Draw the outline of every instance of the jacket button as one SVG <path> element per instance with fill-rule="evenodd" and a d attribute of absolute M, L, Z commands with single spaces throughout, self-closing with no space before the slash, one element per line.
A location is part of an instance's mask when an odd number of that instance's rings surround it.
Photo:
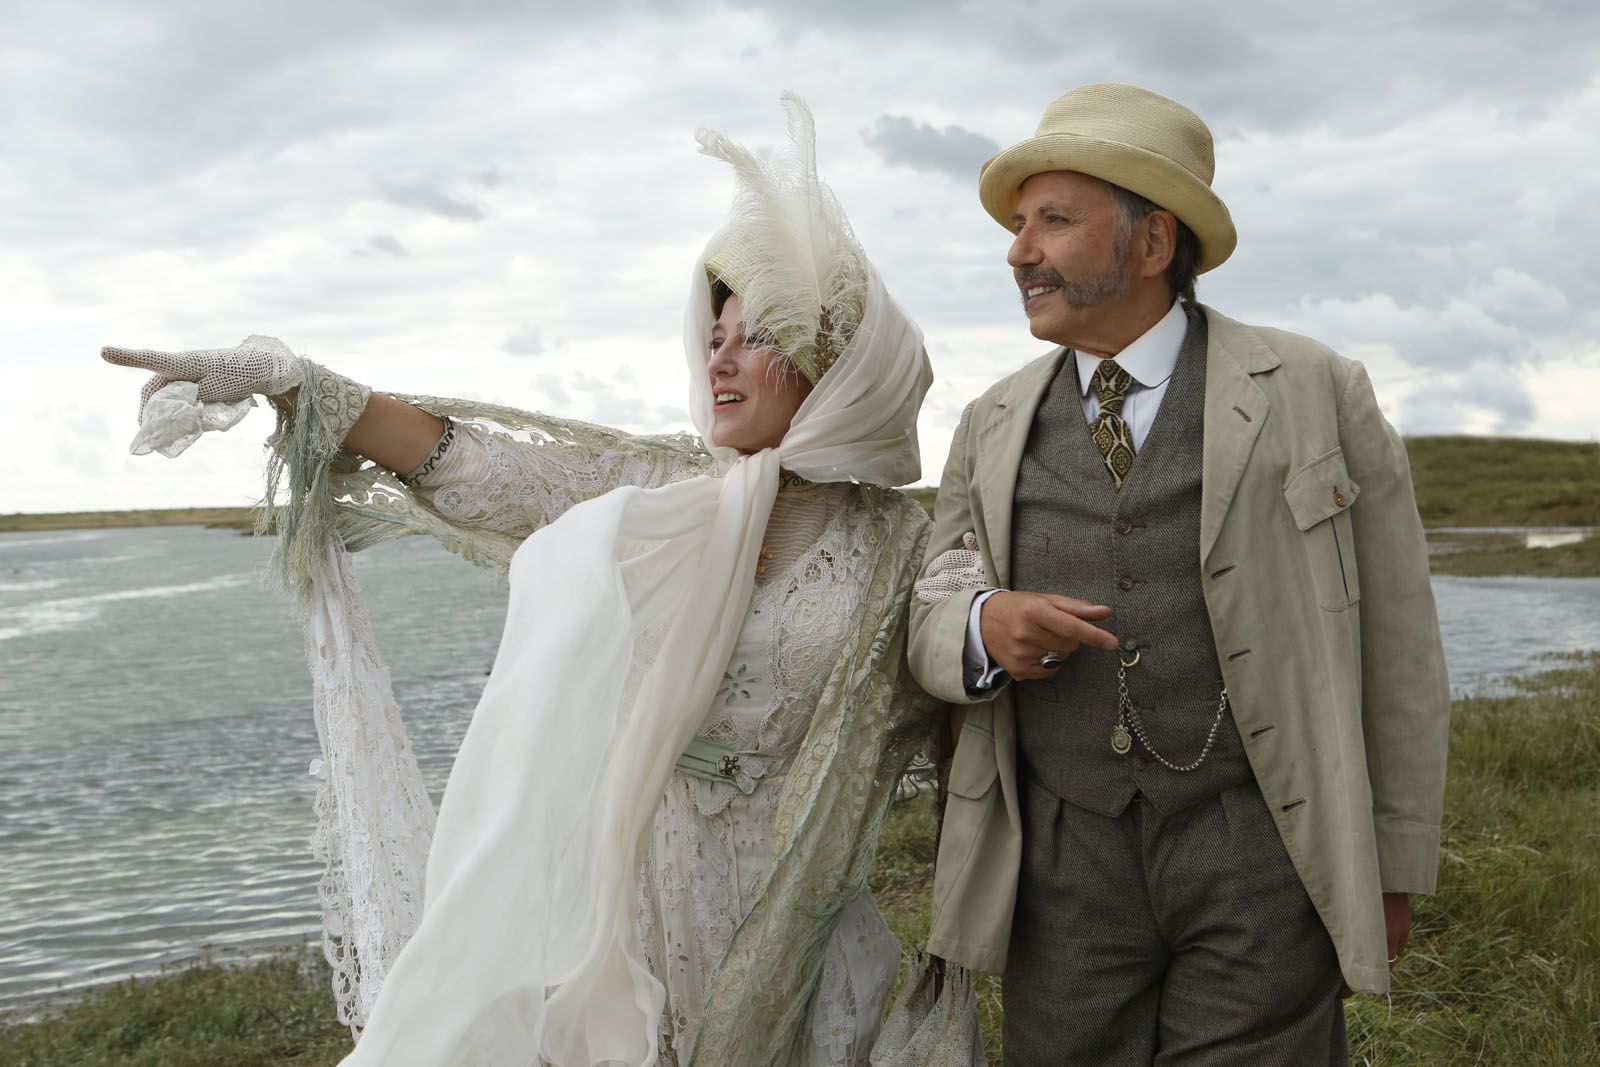
<path fill-rule="evenodd" d="M 1342 508 L 1346 505 L 1346 496 L 1341 492 L 1336 490 L 1334 494 L 1334 501 L 1336 506 Z"/>
<path fill-rule="evenodd" d="M 1128 519 L 1122 519 L 1117 522 L 1115 528 L 1119 534 L 1127 535 L 1133 530 L 1133 524 Z"/>
<path fill-rule="evenodd" d="M 1120 589 L 1124 591 L 1131 590 L 1135 584 L 1135 580 L 1130 576 L 1124 576 L 1120 577 L 1117 583 Z"/>

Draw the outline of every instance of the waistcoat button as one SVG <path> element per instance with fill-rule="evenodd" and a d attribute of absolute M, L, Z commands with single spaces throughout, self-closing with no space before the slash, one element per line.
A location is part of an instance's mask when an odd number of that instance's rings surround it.
<path fill-rule="evenodd" d="M 1131 533 L 1133 527 L 1132 522 L 1126 519 L 1122 519 L 1117 522 L 1115 528 L 1118 533 L 1125 535 Z"/>
<path fill-rule="evenodd" d="M 1136 581 L 1130 576 L 1124 575 L 1118 581 L 1119 588 L 1125 591 L 1133 589 Z"/>

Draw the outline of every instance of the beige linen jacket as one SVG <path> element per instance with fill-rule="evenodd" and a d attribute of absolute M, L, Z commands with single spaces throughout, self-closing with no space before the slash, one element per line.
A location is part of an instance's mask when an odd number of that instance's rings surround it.
<path fill-rule="evenodd" d="M 1202 501 L 1198 558 L 1218 656 L 1240 737 L 1285 846 L 1336 947 L 1346 982 L 1357 991 L 1382 992 L 1389 987 L 1381 891 L 1431 893 L 1435 886 L 1448 731 L 1449 690 L 1421 530 L 1403 443 L 1382 415 L 1363 367 L 1302 336 L 1238 323 L 1205 307 L 1208 323 Z M 1005 967 L 1021 847 L 1013 703 L 1008 684 L 974 702 L 962 683 L 962 651 L 973 589 L 931 604 L 914 597 L 909 659 L 916 678 L 935 697 L 970 706 L 957 744 L 935 877 L 930 952 L 996 974 Z M 1067 354 L 1058 348 L 995 385 L 963 412 L 939 489 L 929 560 L 974 532 L 993 586 L 1009 587 L 1013 487 L 1036 408 Z"/>

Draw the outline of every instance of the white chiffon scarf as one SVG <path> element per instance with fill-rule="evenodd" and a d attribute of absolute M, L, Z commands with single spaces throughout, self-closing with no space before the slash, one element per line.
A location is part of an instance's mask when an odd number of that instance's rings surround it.
<path fill-rule="evenodd" d="M 712 446 L 722 473 L 651 489 L 623 488 L 579 505 L 526 541 L 513 558 L 508 615 L 496 662 L 453 766 L 429 857 L 423 920 L 386 979 L 349 1065 L 426 1066 L 549 1063 L 575 1067 L 608 1063 L 654 1065 L 665 990 L 646 968 L 635 925 L 642 843 L 677 759 L 703 722 L 743 624 L 781 468 L 814 481 L 857 481 L 889 486 L 907 484 L 921 473 L 915 420 L 933 375 L 918 331 L 869 267 L 864 317 L 849 347 L 809 394 L 778 447 L 750 455 Z M 705 362 L 713 318 L 703 257 L 695 266 L 685 330 L 694 424 L 709 443 L 713 403 Z"/>

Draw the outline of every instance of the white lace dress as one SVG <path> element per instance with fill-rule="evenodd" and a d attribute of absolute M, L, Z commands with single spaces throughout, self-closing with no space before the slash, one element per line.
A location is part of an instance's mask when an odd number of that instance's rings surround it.
<path fill-rule="evenodd" d="M 706 992 L 735 931 L 763 888 L 772 865 L 770 844 L 785 765 L 806 736 L 814 709 L 844 640 L 859 627 L 867 581 L 861 533 L 866 528 L 863 502 L 848 484 L 801 485 L 780 490 L 768 527 L 755 592 L 734 652 L 700 735 L 739 754 L 735 784 L 675 773 L 656 812 L 641 875 L 637 924 L 649 967 L 668 992 L 660 1030 L 663 1065 L 690 1063 Z M 449 521 L 522 534 L 554 518 L 576 502 L 623 484 L 654 485 L 706 472 L 708 459 L 693 454 L 616 452 L 604 448 L 522 444 L 466 429 L 417 491 L 418 498 Z M 865 890 L 842 914 L 829 944 L 813 1014 L 813 1065 L 865 1065 L 897 972 L 900 948 Z"/>

